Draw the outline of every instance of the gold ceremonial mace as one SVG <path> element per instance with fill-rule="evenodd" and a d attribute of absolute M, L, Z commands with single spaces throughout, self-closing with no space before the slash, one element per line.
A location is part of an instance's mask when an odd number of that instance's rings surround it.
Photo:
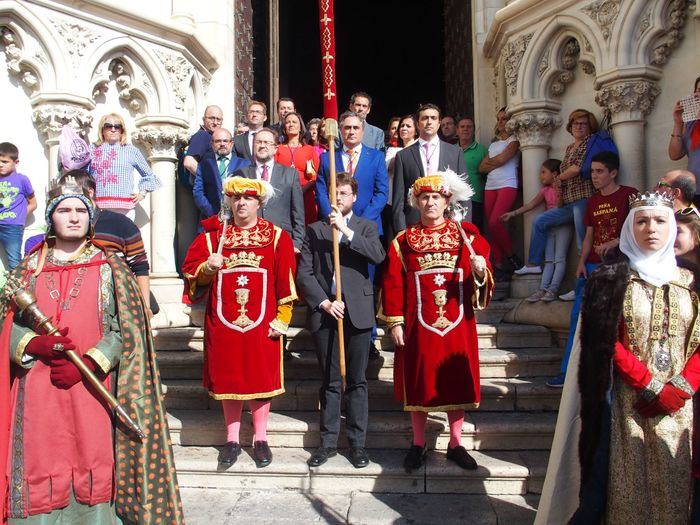
<path fill-rule="evenodd" d="M 329 180 L 329 200 L 332 206 L 336 199 L 336 181 L 335 148 L 335 141 L 338 136 L 338 124 L 336 120 L 328 118 L 324 120 L 325 134 L 329 147 L 329 165 L 330 169 Z M 337 229 L 331 226 L 333 250 L 333 259 L 336 289 L 336 295 L 335 300 L 342 301 L 342 292 L 339 249 L 339 233 Z M 337 326 L 338 343 L 339 355 L 339 366 L 341 378 L 342 388 L 345 391 L 346 383 L 346 370 L 344 340 L 344 330 L 343 319 L 337 319 Z"/>
<path fill-rule="evenodd" d="M 59 330 L 53 324 L 51 319 L 43 314 L 38 308 L 35 295 L 22 287 L 22 283 L 14 277 L 8 277 L 5 285 L 13 296 L 12 300 L 16 305 L 20 313 L 24 313 L 33 323 L 37 332 L 42 332 L 47 335 L 55 335 Z M 68 358 L 74 363 L 81 373 L 115 412 L 121 420 L 141 438 L 145 438 L 145 435 L 137 423 L 132 420 L 123 408 L 119 404 L 117 400 L 86 365 L 78 354 L 72 350 L 63 350 Z"/>

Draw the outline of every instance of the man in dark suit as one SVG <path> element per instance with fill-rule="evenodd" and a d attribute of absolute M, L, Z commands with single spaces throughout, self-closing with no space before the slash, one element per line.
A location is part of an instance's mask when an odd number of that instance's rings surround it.
<path fill-rule="evenodd" d="M 394 230 L 397 234 L 409 225 L 417 223 L 419 219 L 418 211 L 410 206 L 408 202 L 407 192 L 411 187 L 414 181 L 422 177 L 449 169 L 466 178 L 466 167 L 464 157 L 459 147 L 440 140 L 438 134 L 440 127 L 440 110 L 435 104 L 425 104 L 419 108 L 416 119 L 419 132 L 419 138 L 415 143 L 399 152 L 396 156 L 394 168 L 392 200 L 393 224 Z M 468 202 L 464 202 L 460 205 L 467 207 L 467 214 L 462 219 L 469 220 L 469 213 Z"/>
<path fill-rule="evenodd" d="M 199 209 L 201 218 L 204 219 L 216 214 L 220 211 L 223 194 L 222 185 L 223 180 L 239 169 L 251 165 L 248 160 L 236 157 L 232 153 L 233 140 L 230 132 L 224 128 L 216 128 L 212 134 L 211 146 L 213 152 L 205 155 L 197 167 L 193 191 L 194 202 Z"/>
<path fill-rule="evenodd" d="M 375 223 L 357 216 L 352 210 L 357 197 L 358 181 L 347 173 L 339 173 L 337 178 L 336 201 L 328 221 L 318 221 L 308 227 L 297 274 L 297 281 L 311 310 L 308 326 L 313 335 L 323 380 L 320 392 L 321 418 L 321 444 L 308 461 L 309 466 L 317 467 L 336 454 L 341 412 L 341 383 L 337 343 L 337 320 L 343 319 L 347 375 L 346 398 L 346 430 L 350 447 L 349 460 L 358 469 L 370 464 L 365 447 L 368 412 L 368 394 L 365 374 L 368 362 L 368 346 L 374 321 L 373 285 L 369 273 L 369 266 L 380 264 L 385 256 Z M 333 261 L 332 228 L 336 228 L 340 236 L 340 266 L 343 301 L 335 300 L 335 282 Z"/>
<path fill-rule="evenodd" d="M 298 173 L 295 169 L 274 162 L 274 156 L 277 150 L 278 136 L 276 132 L 269 128 L 264 128 L 256 133 L 254 145 L 254 164 L 239 170 L 235 174 L 249 178 L 269 181 L 276 193 L 266 205 L 260 207 L 258 215 L 286 231 L 292 239 L 294 246 L 295 253 L 300 253 L 303 241 L 305 224 L 303 195 Z"/>
<path fill-rule="evenodd" d="M 342 114 L 339 123 L 342 146 L 336 152 L 336 169 L 350 174 L 356 179 L 358 186 L 357 199 L 353 206 L 353 213 L 361 217 L 376 222 L 380 236 L 382 232 L 381 213 L 388 201 L 388 177 L 384 155 L 378 150 L 365 146 L 362 142 L 366 123 L 358 114 L 349 111 Z M 325 218 L 331 213 L 331 206 L 328 195 L 328 178 L 330 171 L 328 151 L 321 154 L 321 160 L 317 180 L 316 197 L 319 208 L 319 216 Z"/>
<path fill-rule="evenodd" d="M 256 133 L 263 128 L 264 124 L 267 120 L 267 109 L 265 103 L 255 100 L 251 100 L 248 106 L 247 115 L 248 131 L 235 137 L 234 141 L 233 150 L 234 154 L 238 157 L 246 159 L 253 164 L 254 156 L 254 138 Z"/>

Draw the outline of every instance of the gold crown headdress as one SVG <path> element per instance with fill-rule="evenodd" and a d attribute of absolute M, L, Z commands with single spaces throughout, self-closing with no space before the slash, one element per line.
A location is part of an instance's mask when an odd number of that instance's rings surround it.
<path fill-rule="evenodd" d="M 674 200 L 673 196 L 656 191 L 652 192 L 639 193 L 629 198 L 629 203 L 630 209 L 641 207 L 656 207 L 665 206 L 673 209 Z"/>
<path fill-rule="evenodd" d="M 88 210 L 90 221 L 93 225 L 94 215 L 94 205 L 84 188 L 71 175 L 64 178 L 62 183 L 58 183 L 58 179 L 53 179 L 47 192 L 47 203 L 45 213 L 45 220 L 50 229 L 52 225 L 51 216 L 59 203 L 68 198 L 77 198 L 83 202 Z"/>

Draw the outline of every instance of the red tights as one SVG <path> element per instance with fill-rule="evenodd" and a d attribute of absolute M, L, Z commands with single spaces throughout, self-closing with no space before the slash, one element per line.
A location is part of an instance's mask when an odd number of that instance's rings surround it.
<path fill-rule="evenodd" d="M 447 412 L 448 419 L 450 430 L 450 436 L 449 447 L 454 448 L 461 445 L 462 426 L 464 419 L 464 410 L 452 410 Z M 411 418 L 413 433 L 413 444 L 424 447 L 426 443 L 425 432 L 428 413 L 420 411 L 411 411 Z"/>

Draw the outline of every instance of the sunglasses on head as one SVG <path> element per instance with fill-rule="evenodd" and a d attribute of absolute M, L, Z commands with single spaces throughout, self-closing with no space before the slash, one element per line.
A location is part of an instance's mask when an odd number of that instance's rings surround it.
<path fill-rule="evenodd" d="M 111 129 L 115 130 L 120 131 L 124 128 L 123 127 L 121 124 L 106 123 L 103 125 L 103 129 Z"/>
<path fill-rule="evenodd" d="M 698 219 L 700 219 L 700 211 L 695 207 L 688 207 L 676 211 L 675 214 L 678 215 L 683 216 L 687 216 L 691 214 L 695 214 Z"/>

